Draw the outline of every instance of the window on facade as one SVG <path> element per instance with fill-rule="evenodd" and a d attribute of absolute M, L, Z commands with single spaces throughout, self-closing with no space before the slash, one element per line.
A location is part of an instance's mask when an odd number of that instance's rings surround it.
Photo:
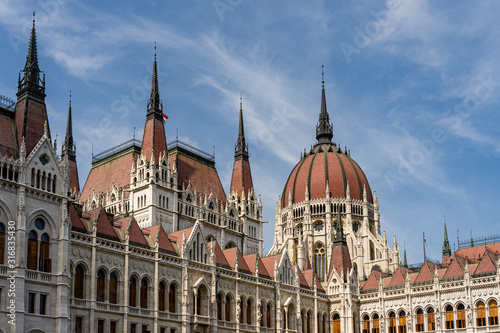
<path fill-rule="evenodd" d="M 477 326 L 486 326 L 486 319 L 485 306 L 484 302 L 481 301 L 477 303 L 477 319 L 476 317 L 477 322 Z"/>
<path fill-rule="evenodd" d="M 389 333 L 396 333 L 396 317 L 394 312 L 391 312 L 389 315 Z"/>
<path fill-rule="evenodd" d="M 431 306 L 427 311 L 427 330 L 430 331 L 434 331 L 435 329 L 435 317 L 434 310 Z"/>
<path fill-rule="evenodd" d="M 29 313 L 35 313 L 35 307 L 36 297 L 36 293 L 28 293 L 27 311 Z"/>
<path fill-rule="evenodd" d="M 111 321 L 110 324 L 110 333 L 116 333 L 117 331 L 117 321 Z"/>
<path fill-rule="evenodd" d="M 370 333 L 370 319 L 368 315 L 365 315 L 363 319 L 363 333 Z"/>
<path fill-rule="evenodd" d="M 140 298 L 140 304 L 141 308 L 147 308 L 148 306 L 148 282 L 147 278 L 143 278 L 141 281 Z"/>
<path fill-rule="evenodd" d="M 416 332 L 423 332 L 424 330 L 424 316 L 422 308 L 417 310 L 416 323 Z"/>
<path fill-rule="evenodd" d="M 400 311 L 399 316 L 399 325 L 398 330 L 399 328 L 399 333 L 406 333 L 406 313 L 404 311 Z"/>
<path fill-rule="evenodd" d="M 333 327 L 333 333 L 340 333 L 341 331 L 340 332 L 341 327 L 340 322 L 340 318 L 339 314 L 335 314 L 333 318 L 332 329 Z"/>
<path fill-rule="evenodd" d="M 41 237 L 40 248 L 39 266 L 39 270 L 43 272 L 51 272 L 50 246 L 50 239 L 47 233 L 43 233 Z"/>
<path fill-rule="evenodd" d="M 36 232 L 35 231 L 31 231 L 28 236 L 28 243 L 27 264 L 27 269 L 36 270 L 37 270 L 38 248 L 38 237 Z"/>
<path fill-rule="evenodd" d="M 244 299 L 241 299 L 238 305 L 239 307 L 240 314 L 240 318 L 239 319 L 240 323 L 244 323 L 244 316 L 243 318 L 244 310 L 243 312 L 244 308 Z"/>
<path fill-rule="evenodd" d="M 99 269 L 97 273 L 97 291 L 96 300 L 100 302 L 104 302 L 105 300 L 105 273 L 103 269 Z"/>
<path fill-rule="evenodd" d="M 372 333 L 380 333 L 380 329 L 379 327 L 380 325 L 379 320 L 379 316 L 378 314 L 374 314 L 373 317 L 373 324 Z"/>
<path fill-rule="evenodd" d="M 83 299 L 84 297 L 84 269 L 82 265 L 78 265 L 75 270 L 74 285 L 74 291 L 73 293 L 75 298 Z"/>
<path fill-rule="evenodd" d="M 195 310 L 194 314 L 197 315 L 201 315 L 201 292 L 200 287 L 197 291 L 195 296 L 194 297 L 194 301 L 193 306 L 195 307 L 194 310 Z"/>
<path fill-rule="evenodd" d="M 176 288 L 174 284 L 170 284 L 169 297 L 169 312 L 174 313 L 176 312 Z"/>
<path fill-rule="evenodd" d="M 231 299 L 230 295 L 226 295 L 225 302 L 225 320 L 227 321 L 231 321 Z"/>
<path fill-rule="evenodd" d="M 495 300 L 491 300 L 489 303 L 489 324 L 492 325 L 498 325 L 498 312 L 497 303 Z"/>
<path fill-rule="evenodd" d="M 136 333 L 137 331 L 137 325 L 136 323 L 132 323 L 131 326 L 131 328 L 130 332 L 132 333 Z"/>
<path fill-rule="evenodd" d="M 83 317 L 79 316 L 78 315 L 75 319 L 75 333 L 83 333 Z"/>
<path fill-rule="evenodd" d="M 247 320 L 247 324 L 250 325 L 252 324 L 252 303 L 251 299 L 248 299 L 247 301 L 246 314 Z"/>
<path fill-rule="evenodd" d="M 109 286 L 109 303 L 113 304 L 117 304 L 118 302 L 117 298 L 118 292 L 118 277 L 116 272 L 112 272 L 110 275 Z"/>
<path fill-rule="evenodd" d="M 222 294 L 218 294 L 217 297 L 216 302 L 217 300 L 217 318 L 218 320 L 222 320 Z"/>
<path fill-rule="evenodd" d="M 283 310 L 283 322 L 284 330 L 288 329 L 287 328 L 287 314 L 285 310 Z"/>
<path fill-rule="evenodd" d="M 315 259 L 315 272 L 320 281 L 324 281 L 325 263 L 325 249 L 324 245 L 320 243 L 316 247 L 314 251 Z"/>
<path fill-rule="evenodd" d="M 268 328 L 272 327 L 271 326 L 271 306 L 268 302 L 267 306 L 266 315 L 266 323 Z"/>
<path fill-rule="evenodd" d="M 260 319 L 259 325 L 262 327 L 264 327 L 264 317 L 263 306 L 261 302 L 259 305 L 259 313 L 261 314 Z"/>
<path fill-rule="evenodd" d="M 45 315 L 47 312 L 47 307 L 46 309 L 47 301 L 47 295 L 45 294 L 40 294 L 39 311 L 39 312 L 41 315 Z"/>
<path fill-rule="evenodd" d="M 132 276 L 129 281 L 129 306 L 135 307 L 136 306 L 137 292 L 137 281 L 135 277 L 133 276 Z"/>
<path fill-rule="evenodd" d="M 98 333 L 104 333 L 104 326 L 105 322 L 104 319 L 98 319 Z"/>
<path fill-rule="evenodd" d="M 463 304 L 459 304 L 457 308 L 457 320 L 456 325 L 457 323 L 457 328 L 465 328 L 465 308 Z"/>
<path fill-rule="evenodd" d="M 450 305 L 449 304 L 446 308 L 446 329 L 453 329 L 454 327 L 454 320 L 453 307 Z"/>
<path fill-rule="evenodd" d="M 0 223 L 0 264 L 4 264 L 5 250 L 5 241 L 6 229 L 4 224 L 2 223 Z"/>
<path fill-rule="evenodd" d="M 165 305 L 166 292 L 165 283 L 163 282 L 161 282 L 159 286 L 159 295 L 158 293 L 159 301 L 159 311 L 165 311 L 166 308 Z"/>

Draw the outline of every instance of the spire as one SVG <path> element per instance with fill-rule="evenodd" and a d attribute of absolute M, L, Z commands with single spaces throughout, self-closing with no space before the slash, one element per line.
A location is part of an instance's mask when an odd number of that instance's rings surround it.
<path fill-rule="evenodd" d="M 43 100 L 45 96 L 45 78 L 41 79 L 40 76 L 41 71 L 39 67 L 37 48 L 36 32 L 35 23 L 35 12 L 33 12 L 33 24 L 31 32 L 30 41 L 25 66 L 23 70 L 24 74 L 22 80 L 20 77 L 18 84 L 18 91 L 17 96 L 19 97 L 28 91 L 32 93 Z"/>
<path fill-rule="evenodd" d="M 406 246 L 404 243 L 404 257 L 403 266 L 407 268 L 408 267 L 407 262 Z"/>
<path fill-rule="evenodd" d="M 154 61 L 152 78 L 151 91 L 150 98 L 148 102 L 148 116 L 153 113 L 159 113 L 161 119 L 162 115 L 162 103 L 160 99 L 159 93 L 158 76 L 157 71 L 156 48 L 156 43 L 155 41 L 154 52 Z"/>
<path fill-rule="evenodd" d="M 327 111 L 325 91 L 324 84 L 324 65 L 322 65 L 322 88 L 321 105 L 321 109 L 319 117 L 319 121 L 316 128 L 316 139 L 318 140 L 318 144 L 326 144 L 331 143 L 333 136 L 333 124 L 331 124 L 329 119 L 329 115 Z"/>
<path fill-rule="evenodd" d="M 158 77 L 156 53 L 156 43 L 155 41 L 154 50 L 154 58 L 152 78 L 150 98 L 147 103 L 147 107 L 146 122 L 144 130 L 141 153 L 146 154 L 146 160 L 151 160 L 151 155 L 154 154 L 154 161 L 160 161 L 160 154 L 166 153 L 167 147 L 165 133 L 162 102 L 160 98 L 159 91 Z"/>
<path fill-rule="evenodd" d="M 248 152 L 248 147 L 245 140 L 244 129 L 243 117 L 242 102 L 242 97 L 240 94 L 240 100 L 239 121 L 239 125 L 237 142 L 235 148 L 235 158 L 237 159 L 241 159 L 248 160 L 249 157 Z"/>
<path fill-rule="evenodd" d="M 71 91 L 70 89 L 69 99 L 68 116 L 67 121 L 67 125 L 65 139 L 62 146 L 62 153 L 63 155 L 67 154 L 69 159 L 74 161 L 76 158 L 76 151 L 73 139 L 72 126 L 72 114 L 71 95 Z"/>
<path fill-rule="evenodd" d="M 451 256 L 451 250 L 448 238 L 446 223 L 445 217 L 444 219 L 444 240 L 442 250 L 442 256 L 445 257 L 445 256 L 447 257 Z"/>

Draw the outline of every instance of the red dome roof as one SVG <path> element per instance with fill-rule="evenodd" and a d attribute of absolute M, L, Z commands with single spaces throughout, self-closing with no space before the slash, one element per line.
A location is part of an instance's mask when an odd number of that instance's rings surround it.
<path fill-rule="evenodd" d="M 350 193 L 351 199 L 363 200 L 363 186 L 366 186 L 367 198 L 368 202 L 373 203 L 371 190 L 367 179 L 364 173 L 357 163 L 349 156 L 338 148 L 332 143 L 316 144 L 311 152 L 301 159 L 291 173 L 284 188 L 282 196 L 282 206 L 287 207 L 289 200 L 289 193 L 291 193 L 292 199 L 292 203 L 297 203 L 305 200 L 306 185 L 308 186 L 310 200 L 325 198 L 326 184 L 328 182 L 331 198 L 345 198 L 346 194 L 347 182 L 349 182 Z"/>

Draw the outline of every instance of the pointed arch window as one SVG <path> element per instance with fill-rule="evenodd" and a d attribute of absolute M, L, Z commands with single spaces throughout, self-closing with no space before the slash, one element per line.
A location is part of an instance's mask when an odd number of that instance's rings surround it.
<path fill-rule="evenodd" d="M 113 304 L 117 304 L 118 302 L 117 298 L 118 292 L 118 276 L 116 272 L 112 272 L 110 275 L 109 284 L 109 303 Z"/>
<path fill-rule="evenodd" d="M 85 271 L 82 265 L 81 264 L 76 267 L 75 271 L 74 282 L 74 287 L 73 294 L 75 298 L 83 299 L 84 297 L 84 291 Z"/>
<path fill-rule="evenodd" d="M 323 282 L 324 281 L 325 269 L 325 246 L 321 243 L 319 243 L 316 247 L 314 251 L 314 254 L 315 272 L 319 280 Z"/>
<path fill-rule="evenodd" d="M 495 300 L 491 300 L 489 303 L 489 325 L 498 325 L 498 310 L 497 303 Z"/>
<path fill-rule="evenodd" d="M 253 300 L 249 299 L 247 301 L 246 313 L 247 319 L 247 324 L 250 325 L 252 324 L 252 301 Z"/>
<path fill-rule="evenodd" d="M 217 296 L 216 303 L 217 301 L 217 318 L 218 320 L 222 320 L 223 315 L 222 312 L 222 294 L 219 293 Z"/>
<path fill-rule="evenodd" d="M 379 316 L 378 314 L 374 314 L 373 317 L 373 324 L 372 333 L 380 333 L 380 325 Z"/>
<path fill-rule="evenodd" d="M 457 320 L 456 322 L 457 328 L 465 328 L 465 307 L 463 304 L 459 304 L 457 308 Z"/>
<path fill-rule="evenodd" d="M 370 319 L 368 315 L 365 315 L 363 319 L 363 333 L 370 333 Z"/>
<path fill-rule="evenodd" d="M 231 322 L 231 299 L 230 295 L 226 295 L 225 302 L 225 320 L 229 322 L 230 320 Z"/>
<path fill-rule="evenodd" d="M 50 246 L 50 238 L 48 234 L 44 233 L 41 237 L 40 247 L 39 258 L 39 270 L 43 272 L 51 272 Z"/>
<path fill-rule="evenodd" d="M 176 287 L 174 283 L 172 283 L 170 284 L 169 293 L 169 312 L 174 313 L 176 312 Z"/>
<path fill-rule="evenodd" d="M 270 303 L 267 304 L 266 315 L 266 323 L 268 328 L 272 327 L 271 326 L 271 307 Z"/>
<path fill-rule="evenodd" d="M 306 321 L 307 319 L 306 323 L 307 333 L 311 333 L 311 316 L 309 311 L 307 314 Z"/>
<path fill-rule="evenodd" d="M 28 236 L 28 243 L 27 264 L 27 269 L 36 270 L 37 270 L 38 248 L 38 236 L 36 232 L 31 230 Z"/>
<path fill-rule="evenodd" d="M 416 332 L 423 332 L 424 330 L 424 314 L 422 309 L 420 308 L 419 308 L 416 313 L 416 324 L 415 328 Z"/>
<path fill-rule="evenodd" d="M 341 331 L 340 332 L 341 327 L 340 322 L 340 315 L 337 313 L 336 313 L 333 318 L 332 329 L 333 327 L 333 333 L 340 333 Z"/>
<path fill-rule="evenodd" d="M 136 307 L 137 293 L 137 279 L 133 276 L 132 276 L 129 281 L 129 306 Z"/>
<path fill-rule="evenodd" d="M 145 276 L 141 281 L 140 298 L 140 304 L 141 308 L 148 308 L 148 288 L 149 288 L 148 284 L 148 280 Z"/>
<path fill-rule="evenodd" d="M 160 282 L 159 288 L 159 292 L 158 296 L 159 298 L 159 311 L 165 311 L 166 308 L 165 305 L 166 289 L 165 284 L 164 282 Z"/>
<path fill-rule="evenodd" d="M 477 322 L 477 326 L 486 326 L 486 317 L 485 306 L 484 302 L 481 301 L 477 303 L 477 316 L 476 320 Z"/>
<path fill-rule="evenodd" d="M 396 333 L 396 316 L 394 312 L 391 312 L 389 315 L 389 333 Z"/>
<path fill-rule="evenodd" d="M 96 296 L 97 301 L 102 302 L 106 301 L 105 300 L 105 273 L 103 269 L 99 269 L 97 273 L 97 298 Z"/>
<path fill-rule="evenodd" d="M 446 308 L 446 329 L 453 329 L 454 327 L 454 320 L 453 307 L 450 305 L 449 304 Z"/>
<path fill-rule="evenodd" d="M 406 315 L 405 311 L 400 311 L 399 314 L 399 324 L 398 329 L 399 333 L 406 333 L 407 329 L 406 328 Z"/>
<path fill-rule="evenodd" d="M 5 225 L 2 223 L 0 223 L 0 264 L 4 264 L 5 248 L 5 238 L 6 232 Z"/>
<path fill-rule="evenodd" d="M 434 310 L 431 306 L 427 311 L 427 329 L 430 331 L 434 331 L 435 329 L 435 317 Z"/>

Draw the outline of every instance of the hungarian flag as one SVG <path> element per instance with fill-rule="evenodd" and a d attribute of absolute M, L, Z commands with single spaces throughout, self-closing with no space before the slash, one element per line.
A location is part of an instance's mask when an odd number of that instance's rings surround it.
<path fill-rule="evenodd" d="M 164 117 L 163 121 L 165 122 L 165 120 L 167 120 L 169 118 L 166 114 L 162 113 L 163 119 Z"/>

